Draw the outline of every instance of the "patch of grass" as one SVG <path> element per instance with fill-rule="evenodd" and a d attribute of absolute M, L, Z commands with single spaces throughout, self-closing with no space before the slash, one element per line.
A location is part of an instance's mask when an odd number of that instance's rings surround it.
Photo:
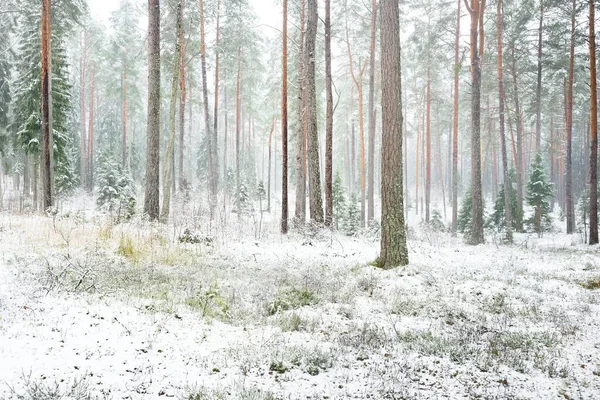
<path fill-rule="evenodd" d="M 191 308 L 200 312 L 203 317 L 212 317 L 224 319 L 229 319 L 229 304 L 226 298 L 221 295 L 219 287 L 217 283 L 213 283 L 212 285 L 204 288 L 202 286 L 197 290 L 196 295 L 185 300 L 185 304 Z"/>
<path fill-rule="evenodd" d="M 600 289 L 600 277 L 595 277 L 597 278 L 589 279 L 588 281 L 580 283 L 580 285 L 584 288 L 588 290 L 596 290 Z"/>
<path fill-rule="evenodd" d="M 269 367 L 269 370 L 277 373 L 282 374 L 286 373 L 290 368 L 286 366 L 283 362 L 284 361 L 277 360 L 279 361 L 272 361 Z"/>
<path fill-rule="evenodd" d="M 268 315 L 273 315 L 279 312 L 317 304 L 319 300 L 313 291 L 306 287 L 300 289 L 292 288 L 279 292 L 276 297 L 270 305 L 268 311 Z"/>
<path fill-rule="evenodd" d="M 118 247 L 116 251 L 117 254 L 124 257 L 130 261 L 134 263 L 139 263 L 141 256 L 141 252 L 134 246 L 133 241 L 129 236 L 122 234 L 120 238 Z"/>
<path fill-rule="evenodd" d="M 11 398 L 31 400 L 61 400 L 65 399 L 78 400 L 90 400 L 98 398 L 92 395 L 87 377 L 74 378 L 71 380 L 63 380 L 60 382 L 51 382 L 43 379 L 35 380 L 31 379 L 31 376 L 24 376 L 23 379 L 24 392 L 18 392 L 12 389 Z"/>

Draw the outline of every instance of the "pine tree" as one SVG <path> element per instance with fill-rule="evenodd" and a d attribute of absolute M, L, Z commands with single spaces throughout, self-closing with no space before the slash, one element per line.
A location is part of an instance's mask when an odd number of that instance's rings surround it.
<path fill-rule="evenodd" d="M 472 205 L 472 198 L 470 188 L 465 194 L 458 214 L 457 221 L 457 231 L 464 234 L 466 238 L 470 235 L 471 227 Z"/>
<path fill-rule="evenodd" d="M 349 236 L 355 236 L 358 232 L 361 223 L 361 219 L 360 210 L 358 206 L 358 199 L 356 195 L 357 194 L 353 194 L 348 205 L 344 223 L 344 233 Z"/>
<path fill-rule="evenodd" d="M 98 173 L 98 185 L 99 189 L 98 193 L 97 204 L 99 208 L 107 211 L 114 216 L 117 222 L 128 220 L 134 215 L 136 204 L 134 183 L 131 177 L 122 165 L 118 163 L 110 156 L 105 154 L 100 157 L 99 161 L 100 169 Z"/>
<path fill-rule="evenodd" d="M 498 194 L 494 204 L 494 211 L 490 219 L 490 223 L 500 229 L 505 229 L 505 213 L 504 184 L 500 184 Z M 519 215 L 519 210 L 516 191 L 513 186 L 516 182 L 516 173 L 514 169 L 511 169 L 509 173 L 510 181 L 512 188 L 510 192 L 510 200 L 512 220 L 512 228 L 516 230 L 518 225 L 517 220 L 522 218 Z"/>
<path fill-rule="evenodd" d="M 537 153 L 534 161 L 532 165 L 529 180 L 527 184 L 527 202 L 534 210 L 534 214 L 527 222 L 532 225 L 536 233 L 541 237 L 544 231 L 548 228 L 550 208 L 550 204 L 548 200 L 553 195 L 552 184 L 548 180 L 543 166 L 541 154 Z"/>
<path fill-rule="evenodd" d="M 13 135 L 13 143 L 17 149 L 23 149 L 26 154 L 39 155 L 41 151 L 41 76 L 40 72 L 41 58 L 41 23 L 39 2 L 31 0 L 20 2 L 20 10 L 17 25 L 18 36 L 23 38 L 16 52 L 16 78 L 11 108 L 13 112 L 10 130 Z M 56 182 L 55 187 L 58 194 L 65 194 L 73 188 L 76 182 L 74 166 L 74 140 L 68 129 L 70 112 L 72 108 L 65 39 L 83 13 L 84 5 L 78 0 L 62 0 L 60 6 L 52 7 L 51 58 L 52 83 L 51 87 L 52 107 L 52 123 L 54 151 L 54 175 Z"/>
<path fill-rule="evenodd" d="M 334 180 L 332 190 L 333 212 L 333 227 L 338 230 L 343 224 L 344 218 L 346 211 L 346 202 L 342 180 L 342 179 L 339 173 L 337 173 Z"/>

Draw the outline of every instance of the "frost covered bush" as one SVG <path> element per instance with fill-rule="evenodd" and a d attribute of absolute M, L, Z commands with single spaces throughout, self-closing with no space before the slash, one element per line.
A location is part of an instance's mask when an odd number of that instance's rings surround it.
<path fill-rule="evenodd" d="M 117 222 L 128 220 L 134 215 L 136 204 L 134 183 L 128 172 L 124 170 L 122 166 L 116 162 L 110 157 L 102 157 L 100 170 L 98 176 L 98 183 L 100 188 L 98 193 L 97 204 L 99 208 L 105 210 L 115 217 Z"/>

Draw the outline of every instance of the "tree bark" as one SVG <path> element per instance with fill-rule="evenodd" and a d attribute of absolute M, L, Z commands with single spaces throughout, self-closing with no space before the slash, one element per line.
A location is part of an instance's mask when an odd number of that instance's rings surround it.
<path fill-rule="evenodd" d="M 180 91 L 179 102 L 179 146 L 178 169 L 178 186 L 180 191 L 186 184 L 184 170 L 185 133 L 185 112 L 187 95 L 186 90 L 185 58 L 186 46 L 184 40 L 184 31 L 183 26 L 179 33 L 179 45 L 180 49 L 179 66 L 179 87 Z M 183 0 L 182 8 L 185 8 L 185 0 Z"/>
<path fill-rule="evenodd" d="M 536 152 L 541 152 L 541 100 L 542 78 L 542 69 L 543 47 L 543 32 L 544 10 L 544 0 L 540 0 L 540 15 L 538 33 L 538 42 L 537 65 L 537 73 L 536 96 L 536 115 L 535 148 Z"/>
<path fill-rule="evenodd" d="M 591 98 L 590 103 L 590 167 L 589 171 L 590 177 L 590 203 L 590 232 L 589 245 L 598 244 L 599 240 L 598 235 L 598 200 L 597 196 L 598 190 L 598 180 L 597 176 L 598 170 L 598 107 L 597 84 L 595 29 L 595 0 L 589 0 L 589 41 L 590 63 Z"/>
<path fill-rule="evenodd" d="M 283 0 L 283 21 L 282 44 L 282 90 L 281 113 L 282 141 L 282 203 L 281 232 L 285 235 L 288 231 L 288 219 L 289 215 L 288 204 L 288 113 L 288 59 L 287 55 L 288 51 L 287 39 L 288 29 L 288 0 Z M 275 125 L 275 120 L 273 124 L 269 138 L 269 191 L 268 206 L 270 212 L 271 160 L 271 144 L 272 136 Z"/>
<path fill-rule="evenodd" d="M 325 216 L 325 224 L 331 227 L 333 219 L 333 193 L 332 189 L 333 181 L 333 100 L 332 77 L 331 33 L 331 0 L 325 0 L 325 48 L 326 88 L 326 135 L 325 174 L 325 195 L 326 199 Z"/>
<path fill-rule="evenodd" d="M 472 225 L 471 234 L 468 242 L 473 245 L 484 243 L 483 220 L 483 202 L 481 168 L 481 142 L 480 138 L 481 118 L 481 54 L 482 44 L 481 39 L 479 42 L 480 48 L 478 48 L 478 42 L 480 31 L 479 26 L 483 17 L 485 6 L 485 0 L 471 0 L 471 6 L 469 10 L 471 18 L 471 28 L 470 32 L 471 54 L 472 93 L 471 106 L 472 121 L 471 134 L 471 184 L 472 206 Z"/>
<path fill-rule="evenodd" d="M 176 127 L 175 121 L 176 113 L 176 105 L 178 92 L 180 65 L 178 62 L 174 62 L 171 89 L 171 93 L 169 113 L 169 134 L 166 152 L 164 171 L 163 188 L 163 200 L 161 214 L 161 222 L 168 222 L 170 209 L 171 189 L 174 176 L 173 164 Z M 174 60 L 180 60 L 181 52 L 181 45 L 179 39 L 182 33 L 182 0 L 177 1 L 176 20 L 176 27 L 177 37 L 175 41 L 175 53 Z"/>
<path fill-rule="evenodd" d="M 368 200 L 367 211 L 367 224 L 370 226 L 374 218 L 375 165 L 375 147 L 376 125 L 375 102 L 374 96 L 375 90 L 375 69 L 376 47 L 377 8 L 377 0 L 372 0 L 371 38 L 370 49 L 370 60 L 368 105 L 369 117 L 368 125 L 369 133 L 369 137 L 368 158 L 369 162 L 368 169 L 368 192 L 367 196 Z"/>
<path fill-rule="evenodd" d="M 430 216 L 430 207 L 431 185 L 431 87 L 429 57 L 429 54 L 428 57 L 426 91 L 426 119 L 425 136 L 426 158 L 426 167 L 425 190 L 425 222 L 429 224 Z"/>
<path fill-rule="evenodd" d="M 461 0 L 458 0 L 457 13 L 457 20 L 455 34 L 455 44 L 454 75 L 454 91 L 453 108 L 452 165 L 452 236 L 456 238 L 457 232 L 458 202 L 458 141 L 459 119 L 459 79 L 460 61 L 459 57 L 460 37 L 461 4 Z"/>
<path fill-rule="evenodd" d="M 148 107 L 147 130 L 147 145 L 146 178 L 144 212 L 150 220 L 157 220 L 159 217 L 159 165 L 160 161 L 159 157 L 160 139 L 160 101 L 160 4 L 159 0 L 148 0 L 148 56 L 149 60 L 148 73 Z"/>
<path fill-rule="evenodd" d="M 127 86 L 127 66 L 125 60 L 123 60 L 123 80 L 122 87 L 123 93 L 122 116 L 122 164 L 124 168 L 127 168 L 127 129 L 128 109 Z"/>
<path fill-rule="evenodd" d="M 91 66 L 89 97 L 90 95 L 89 106 L 88 149 L 87 161 L 88 169 L 88 191 L 92 193 L 94 185 L 94 154 L 95 134 L 94 129 L 95 117 L 94 113 L 95 109 L 94 101 L 95 97 L 95 69 L 96 65 L 94 61 Z"/>
<path fill-rule="evenodd" d="M 218 114 L 219 90 L 220 58 L 219 46 L 220 44 L 220 8 L 221 0 L 217 0 L 217 9 L 216 32 L 215 57 L 215 82 L 214 105 L 213 139 L 214 147 L 214 156 L 213 160 L 214 172 L 214 177 L 213 175 L 215 194 L 218 189 L 220 180 L 219 171 L 219 157 L 218 134 Z M 223 179 L 226 179 L 225 175 Z"/>
<path fill-rule="evenodd" d="M 499 98 L 499 132 L 501 144 L 502 169 L 503 173 L 504 189 L 505 231 L 506 229 L 506 241 L 512 243 L 513 239 L 512 230 L 512 211 L 510 202 L 512 189 L 508 167 L 508 161 L 506 144 L 505 123 L 505 96 L 503 76 L 503 4 L 502 0 L 498 0 L 497 5 L 497 29 L 498 63 L 498 76 Z"/>
<path fill-rule="evenodd" d="M 571 32 L 569 68 L 567 89 L 566 110 L 566 193 L 565 197 L 566 203 L 566 221 L 567 225 L 566 229 L 568 235 L 574 233 L 575 223 L 572 182 L 572 145 L 573 105 L 574 60 L 575 56 L 575 37 L 576 15 L 576 10 L 577 4 L 576 0 L 572 0 Z"/>
<path fill-rule="evenodd" d="M 82 45 L 82 56 L 80 60 L 80 122 L 81 126 L 80 141 L 80 174 L 82 187 L 86 187 L 87 168 L 86 163 L 87 159 L 86 130 L 86 118 L 85 95 L 85 89 L 87 61 L 87 31 L 85 28 L 82 33 L 82 37 L 81 41 Z"/>
<path fill-rule="evenodd" d="M 516 137 L 516 141 L 513 141 L 513 148 L 516 142 L 516 148 L 512 149 L 516 155 L 515 165 L 517 185 L 517 200 L 518 218 L 516 218 L 516 229 L 521 232 L 523 231 L 523 177 L 524 173 L 523 150 L 523 120 L 520 105 L 516 64 L 516 60 L 513 47 L 511 48 L 512 54 L 512 68 L 511 68 L 515 107 Z"/>
<path fill-rule="evenodd" d="M 408 253 L 406 241 L 403 199 L 402 135 L 402 113 L 400 57 L 399 15 L 398 0 L 381 0 L 381 59 L 382 81 L 386 83 L 382 87 L 382 183 L 381 187 L 382 201 L 382 221 L 381 244 L 379 266 L 387 269 L 408 264 Z"/>
<path fill-rule="evenodd" d="M 235 149 L 236 178 L 235 185 L 235 195 L 238 218 L 241 214 L 239 209 L 240 201 L 240 194 L 241 180 L 240 175 L 241 171 L 240 154 L 240 147 L 242 144 L 240 139 L 241 127 L 242 123 L 241 118 L 241 46 L 238 49 L 238 68 L 237 72 L 236 95 L 236 126 Z"/>
<path fill-rule="evenodd" d="M 44 212 L 54 205 L 53 161 L 52 115 L 51 52 L 51 0 L 42 0 L 42 31 L 41 84 L 42 124 L 42 150 L 41 159 L 43 196 L 42 194 L 43 208 Z"/>
<path fill-rule="evenodd" d="M 306 76 L 305 45 L 305 24 L 306 0 L 301 0 L 300 13 L 300 35 L 298 61 L 298 88 L 299 92 L 298 101 L 298 123 L 296 141 L 296 161 L 295 165 L 296 171 L 296 192 L 295 219 L 298 224 L 304 224 L 306 217 L 306 145 L 307 119 L 306 96 Z"/>
<path fill-rule="evenodd" d="M 307 116 L 307 151 L 309 194 L 310 216 L 311 220 L 317 223 L 324 223 L 322 194 L 321 193 L 318 134 L 317 117 L 315 60 L 316 54 L 316 41 L 318 18 L 318 9 L 317 0 L 307 0 L 307 14 L 306 53 L 308 61 L 306 66 L 307 70 L 307 90 L 306 94 Z"/>
<path fill-rule="evenodd" d="M 216 197 L 217 191 L 215 177 L 214 158 L 215 160 L 215 146 L 213 142 L 213 136 L 211 130 L 210 118 L 208 102 L 208 87 L 207 80 L 206 57 L 205 23 L 203 0 L 199 0 L 200 20 L 201 49 L 200 53 L 201 61 L 201 66 L 203 93 L 203 103 L 205 128 L 207 151 L 207 158 L 209 177 L 209 187 L 211 210 L 211 218 L 212 220 L 214 207 L 216 204 Z"/>

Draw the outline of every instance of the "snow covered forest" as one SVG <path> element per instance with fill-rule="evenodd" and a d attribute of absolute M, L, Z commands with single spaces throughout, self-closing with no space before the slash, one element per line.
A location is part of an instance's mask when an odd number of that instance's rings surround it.
<path fill-rule="evenodd" d="M 0 0 L 0 400 L 115 399 L 557 399 L 600 400 L 600 250 L 598 234 L 598 109 L 595 19 L 599 6 L 591 0 Z"/>

